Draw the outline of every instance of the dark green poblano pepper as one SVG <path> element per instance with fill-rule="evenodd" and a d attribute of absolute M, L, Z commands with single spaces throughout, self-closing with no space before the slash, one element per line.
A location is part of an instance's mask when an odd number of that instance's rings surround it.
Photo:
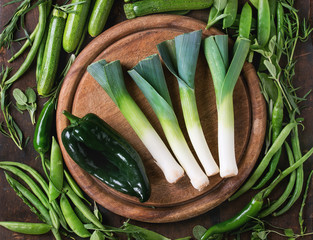
<path fill-rule="evenodd" d="M 151 193 L 149 180 L 146 174 L 144 166 L 140 157 L 136 151 L 126 140 L 104 121 L 95 114 L 90 113 L 81 118 L 76 117 L 68 112 L 64 111 L 64 115 L 70 120 L 71 125 L 64 129 L 62 133 L 62 141 L 65 148 L 70 156 L 80 167 L 112 188 L 126 194 L 137 197 L 142 203 L 149 199 Z"/>

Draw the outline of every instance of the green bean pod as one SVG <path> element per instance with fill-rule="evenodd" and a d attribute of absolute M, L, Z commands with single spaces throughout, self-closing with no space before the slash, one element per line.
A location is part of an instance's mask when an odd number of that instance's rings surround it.
<path fill-rule="evenodd" d="M 51 20 L 49 26 L 48 34 L 46 42 L 45 47 L 40 74 L 40 77 L 37 84 L 37 88 L 38 94 L 44 96 L 48 95 L 51 91 L 53 87 L 58 67 L 59 58 L 61 50 L 62 43 L 63 31 L 65 24 L 65 22 L 67 15 L 66 13 L 58 9 L 54 9 L 52 15 L 53 15 Z"/>
<path fill-rule="evenodd" d="M 29 52 L 28 53 L 26 58 L 22 64 L 16 72 L 11 78 L 6 81 L 7 84 L 11 84 L 21 77 L 28 69 L 31 65 L 35 57 L 41 42 L 43 36 L 45 31 L 47 15 L 47 2 L 42 2 L 44 3 L 39 4 L 38 8 L 39 8 L 38 32 L 37 32 L 32 46 Z"/>
<path fill-rule="evenodd" d="M 279 86 L 276 86 L 277 90 L 277 96 L 272 113 L 272 118 L 271 122 L 272 126 L 272 139 L 273 143 L 276 140 L 280 133 L 282 128 L 283 118 L 284 113 L 283 112 L 283 107 L 284 107 L 282 94 L 278 87 Z M 253 188 L 254 189 L 259 189 L 265 185 L 271 178 L 274 174 L 280 158 L 281 154 L 281 149 L 279 149 L 275 154 L 272 159 L 270 163 L 269 169 L 265 176 L 262 178 L 258 185 Z"/>
<path fill-rule="evenodd" d="M 263 195 L 261 194 L 256 194 L 252 199 L 237 215 L 232 218 L 225 221 L 212 226 L 205 232 L 201 238 L 201 240 L 205 240 L 209 239 L 209 237 L 216 235 L 214 234 L 219 234 L 224 233 L 235 230 L 242 226 L 246 223 L 252 219 L 250 218 L 256 217 L 257 215 L 260 211 L 263 205 Z"/>
<path fill-rule="evenodd" d="M 4 227 L 14 232 L 25 234 L 36 235 L 41 235 L 46 233 L 50 231 L 52 227 L 50 225 L 42 223 L 36 223 L 18 222 L 13 222 L 10 221 L 6 222 L 0 222 L 0 226 Z"/>
<path fill-rule="evenodd" d="M 96 0 L 95 4 L 92 10 L 90 18 L 88 24 L 88 33 L 93 37 L 95 37 L 100 34 L 103 30 L 107 21 L 110 12 L 113 4 L 115 0 Z"/>
<path fill-rule="evenodd" d="M 75 234 L 77 234 L 79 237 L 86 238 L 91 236 L 90 232 L 84 227 L 84 225 L 77 216 L 74 211 L 71 205 L 66 196 L 67 195 L 62 194 L 60 200 L 60 206 L 66 220 L 68 224 Z"/>
<path fill-rule="evenodd" d="M 271 28 L 271 21 L 269 4 L 268 0 L 259 0 L 258 11 L 258 15 L 257 32 L 257 36 L 258 44 L 261 46 L 265 46 L 269 40 Z"/>
<path fill-rule="evenodd" d="M 246 183 L 232 196 L 229 199 L 230 201 L 236 199 L 251 188 L 261 176 L 267 167 L 270 161 L 274 155 L 281 147 L 284 142 L 289 135 L 291 131 L 295 128 L 297 124 L 295 123 L 288 123 L 283 129 L 277 138 L 261 161 L 260 163 Z"/>
<path fill-rule="evenodd" d="M 239 36 L 242 37 L 250 39 L 249 38 L 251 29 L 252 19 L 252 9 L 248 2 L 246 2 L 243 7 L 241 12 L 239 26 Z"/>
<path fill-rule="evenodd" d="M 228 28 L 232 26 L 236 18 L 237 14 L 238 4 L 238 0 L 228 0 L 227 4 L 224 10 L 224 14 L 225 14 L 229 15 L 227 16 L 223 19 L 223 29 Z"/>
<path fill-rule="evenodd" d="M 74 51 L 77 47 L 81 39 L 87 18 L 91 2 L 91 0 L 87 0 L 83 3 L 79 3 L 82 0 L 72 0 L 72 4 L 78 3 L 80 4 L 73 5 L 73 12 L 69 13 L 67 19 L 64 31 L 63 38 L 63 49 L 67 52 L 69 53 Z"/>
<path fill-rule="evenodd" d="M 290 178 L 286 188 L 280 197 L 274 202 L 266 209 L 262 211 L 259 215 L 260 218 L 263 218 L 271 214 L 277 210 L 288 198 L 293 189 L 295 183 L 296 177 L 296 171 L 293 171 L 290 176 Z M 285 142 L 285 146 L 287 153 L 289 161 L 290 166 L 292 166 L 294 163 L 294 159 L 292 151 L 290 147 L 287 142 Z"/>
<path fill-rule="evenodd" d="M 49 201 L 51 202 L 57 198 L 60 194 L 62 190 L 63 186 L 63 175 L 64 177 L 63 170 L 63 163 L 62 154 L 59 146 L 57 142 L 53 136 L 52 138 L 52 142 L 50 160 L 50 172 L 49 193 Z"/>

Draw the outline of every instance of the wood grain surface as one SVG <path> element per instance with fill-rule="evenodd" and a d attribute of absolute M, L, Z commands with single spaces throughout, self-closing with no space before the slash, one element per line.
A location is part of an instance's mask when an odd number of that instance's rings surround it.
<path fill-rule="evenodd" d="M 175 184 L 169 184 L 165 179 L 148 151 L 110 98 L 86 70 L 87 66 L 92 62 L 102 59 L 109 61 L 120 60 L 125 72 L 125 81 L 130 93 L 162 138 L 166 141 L 161 128 L 153 111 L 146 99 L 127 74 L 127 70 L 132 68 L 141 60 L 152 54 L 157 53 L 157 44 L 181 34 L 206 28 L 204 23 L 186 16 L 164 15 L 153 15 L 126 21 L 107 30 L 91 42 L 80 54 L 68 73 L 61 90 L 59 98 L 56 119 L 59 142 L 61 142 L 61 134 L 64 128 L 68 125 L 68 121 L 61 112 L 65 110 L 70 111 L 75 115 L 81 117 L 90 112 L 94 113 L 101 117 L 131 143 L 143 159 L 151 185 L 151 197 L 147 202 L 141 203 L 136 199 L 115 191 L 90 176 L 71 160 L 62 145 L 61 147 L 65 162 L 76 181 L 91 198 L 109 210 L 126 217 L 137 220 L 149 222 L 174 222 L 199 215 L 215 207 L 227 199 L 241 184 L 251 171 L 261 150 L 264 139 L 266 126 L 266 107 L 258 83 L 258 78 L 252 66 L 247 63 L 243 71 L 245 78 L 240 78 L 234 92 L 235 120 L 235 135 L 236 153 L 239 170 L 238 176 L 223 180 L 217 175 L 210 178 L 210 185 L 201 191 L 194 189 L 186 176 Z M 214 158 L 218 160 L 217 149 L 217 119 L 214 88 L 204 55 L 201 51 L 197 67 L 195 82 L 198 107 L 204 131 Z M 184 126 L 176 79 L 166 70 L 165 74 L 175 110 L 182 127 Z M 213 28 L 212 28 L 203 32 L 203 38 L 213 34 L 222 34 Z"/>
<path fill-rule="evenodd" d="M 208 227 L 221 221 L 228 219 L 233 216 L 246 205 L 254 194 L 252 190 L 238 199 L 232 202 L 225 201 L 217 207 L 198 216 L 193 218 L 181 221 L 169 223 L 147 223 L 130 219 L 130 223 L 156 231 L 172 239 L 188 236 L 192 236 L 192 228 L 196 225 L 201 225 Z M 26 137 L 30 137 L 30 141 L 26 146 L 23 151 L 18 150 L 12 141 L 0 134 L 0 160 L 18 161 L 30 165 L 43 174 L 40 161 L 31 143 L 34 130 L 34 126 L 30 122 L 26 113 L 20 114 L 16 109 L 12 108 L 12 114 L 21 128 Z M 1 170 L 0 177 L 0 187 L 1 191 L 0 206 L 0 221 L 15 221 L 40 222 L 35 214 L 31 213 L 29 209 L 19 198 L 7 183 Z M 312 67 L 313 63 L 313 50 L 312 41 L 299 44 L 295 53 L 297 64 L 295 71 L 295 85 L 301 88 L 298 93 L 301 97 L 309 90 L 313 88 L 313 80 L 312 82 L 313 71 Z M 307 150 L 312 147 L 313 143 L 312 137 L 313 127 L 311 123 L 313 120 L 313 99 L 312 94 L 310 94 L 301 115 L 305 119 L 303 123 L 305 130 L 300 132 L 300 143 L 304 154 Z M 290 211 L 282 216 L 276 217 L 271 216 L 265 219 L 272 224 L 284 228 L 293 228 L 294 232 L 299 232 L 298 214 L 301 203 L 302 194 L 300 198 Z M 53 239 L 52 234 L 46 234 L 42 236 L 32 236 L 17 234 L 0 227 L 0 239 L 5 240 L 25 239 L 28 240 L 48 240 Z M 13 72 L 17 70 L 25 58 L 25 54 L 11 64 L 6 63 L 14 51 L 15 53 L 20 47 L 19 43 L 15 43 L 10 50 L 0 49 L 0 64 L 13 67 Z M 124 1 L 120 0 L 116 0 L 113 6 L 106 28 L 107 29 L 126 20 L 125 19 L 122 6 Z M 8 94 L 12 101 L 12 90 L 17 87 L 24 90 L 29 86 L 35 87 L 35 65 L 33 64 L 30 70 L 18 81 L 14 84 Z M 107 225 L 118 227 L 122 225 L 128 219 L 113 213 L 106 208 L 100 206 L 100 210 L 103 216 L 103 222 Z M 310 189 L 306 204 L 304 208 L 304 222 L 308 232 L 313 232 L 313 193 Z M 310 17 L 312 25 L 312 15 L 309 10 L 313 8 L 313 1 L 305 0 L 295 2 L 301 17 Z M 0 9 L 0 30 L 2 30 L 4 25 L 15 10 L 17 4 Z M 27 15 L 25 20 L 27 29 L 31 31 L 35 28 L 38 17 L 37 9 L 34 9 Z M 200 11 L 191 11 L 188 16 L 206 23 L 208 15 L 207 9 Z M 283 181 L 277 188 L 273 194 L 272 199 L 280 195 L 285 188 L 287 183 Z M 312 158 L 305 163 L 305 179 L 308 175 L 312 167 Z M 284 155 L 278 167 L 283 170 L 287 165 L 287 159 Z M 40 98 L 38 101 L 38 107 L 37 118 L 46 98 Z M 267 238 L 277 240 L 286 239 L 277 235 L 270 234 Z M 65 65 L 66 59 L 66 55 L 63 51 L 61 59 L 61 64 Z M 84 44 L 85 47 L 93 39 L 89 37 Z M 16 34 L 17 38 L 23 36 L 22 30 Z M 241 239 L 251 239 L 249 235 L 244 235 Z M 9 1 L 7 0 L 0 0 L 1 5 Z M 312 239 L 311 235 L 302 239 Z M 258 131 L 257 126 L 252 131 Z M 4 120 L 0 115 L 0 121 Z M 312 184 L 309 185 L 311 190 Z"/>

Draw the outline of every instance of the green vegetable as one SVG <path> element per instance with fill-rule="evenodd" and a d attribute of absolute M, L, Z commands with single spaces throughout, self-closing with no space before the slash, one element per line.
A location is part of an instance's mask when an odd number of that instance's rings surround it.
<path fill-rule="evenodd" d="M 44 53 L 42 61 L 42 65 L 39 78 L 37 84 L 37 90 L 39 95 L 45 96 L 49 94 L 52 89 L 54 84 L 57 71 L 62 42 L 63 31 L 67 14 L 58 9 L 54 9 L 52 15 L 53 15 L 50 21 L 49 27 L 48 34 L 46 41 Z"/>
<path fill-rule="evenodd" d="M 230 177 L 238 174 L 238 170 L 235 156 L 234 139 L 234 123 L 233 100 L 233 91 L 238 78 L 249 51 L 250 41 L 244 38 L 239 38 L 235 52 L 229 67 L 228 64 L 228 36 L 224 35 L 217 35 L 209 37 L 204 40 L 204 51 L 211 73 L 213 80 L 216 97 L 216 101 L 218 117 L 218 146 L 220 173 L 220 177 Z"/>
<path fill-rule="evenodd" d="M 40 3 L 38 7 L 39 9 L 38 31 L 35 38 L 34 42 L 29 52 L 28 53 L 26 58 L 22 64 L 12 77 L 6 81 L 6 84 L 11 84 L 21 77 L 28 69 L 31 65 L 39 47 L 45 31 L 47 15 L 47 11 L 46 6 L 47 6 L 47 2 L 42 2 L 44 3 Z"/>
<path fill-rule="evenodd" d="M 271 28 L 271 21 L 269 4 L 268 0 L 259 0 L 258 11 L 258 17 L 257 36 L 258 44 L 264 47 L 267 43 L 269 40 Z"/>
<path fill-rule="evenodd" d="M 41 235 L 46 233 L 50 231 L 51 230 L 51 226 L 47 224 L 41 223 L 35 223 L 17 222 L 0 222 L 0 226 L 4 227 L 10 230 L 18 233 L 36 235 Z"/>
<path fill-rule="evenodd" d="M 164 143 L 135 102 L 129 94 L 126 88 L 124 81 L 122 69 L 119 61 L 108 63 L 103 59 L 88 66 L 87 70 L 106 92 L 114 102 L 136 133 L 153 157 L 158 165 L 164 173 L 164 175 L 168 182 L 173 183 L 183 176 L 184 172 L 180 165 L 175 160 Z"/>
<path fill-rule="evenodd" d="M 87 21 L 88 14 L 91 2 L 91 0 L 87 0 L 83 2 L 80 1 L 82 0 L 72 0 L 73 8 L 71 12 L 68 15 L 64 31 L 63 38 L 63 47 L 65 51 L 69 53 L 74 51 L 77 48 L 82 37 L 86 21 Z"/>
<path fill-rule="evenodd" d="M 50 160 L 50 172 L 49 193 L 49 200 L 50 202 L 56 199 L 60 194 L 63 187 L 63 180 L 64 176 L 63 165 L 63 160 L 61 151 L 59 146 L 57 142 L 53 136 L 52 138 L 52 142 Z"/>
<path fill-rule="evenodd" d="M 26 110 L 28 111 L 30 116 L 31 122 L 34 126 L 35 122 L 35 112 L 37 109 L 36 98 L 36 94 L 34 90 L 32 88 L 28 87 L 25 92 L 25 94 L 19 89 L 17 88 L 13 90 L 13 97 L 14 97 L 16 101 L 16 105 L 18 109 L 22 111 Z"/>
<path fill-rule="evenodd" d="M 71 125 L 62 131 L 62 141 L 66 150 L 73 160 L 82 168 L 95 177 L 114 189 L 121 192 L 132 196 L 136 196 L 141 202 L 147 201 L 150 196 L 150 188 L 149 181 L 146 175 L 144 166 L 140 157 L 133 147 L 113 129 L 101 119 L 95 115 L 91 113 L 80 119 L 64 111 L 65 116 L 71 121 Z"/>
<path fill-rule="evenodd" d="M 157 45 L 160 54 L 165 64 L 170 71 L 176 78 L 178 82 L 181 102 L 185 123 L 189 137 L 199 159 L 205 171 L 208 176 L 214 175 L 218 173 L 219 169 L 215 161 L 207 144 L 201 125 L 196 103 L 195 88 L 195 84 L 194 82 L 197 63 L 201 42 L 202 30 L 180 35 L 176 37 L 172 40 L 168 40 Z M 143 69 L 146 66 L 142 66 Z M 155 79 L 157 81 L 161 80 Z"/>
<path fill-rule="evenodd" d="M 240 37 L 249 39 L 250 35 L 252 20 L 252 10 L 248 2 L 246 3 L 245 3 L 242 9 L 240 17 L 239 28 L 239 35 Z"/>
<path fill-rule="evenodd" d="M 209 184 L 209 180 L 198 164 L 191 151 L 180 128 L 177 118 L 173 109 L 172 104 L 166 83 L 161 63 L 158 54 L 153 55 L 148 57 L 138 63 L 133 69 L 128 72 L 137 85 L 141 90 L 147 99 L 157 116 L 160 122 L 169 144 L 173 152 L 180 164 L 184 169 L 190 180 L 190 181 L 194 188 L 201 190 Z M 185 98 L 186 93 L 183 93 Z"/>
<path fill-rule="evenodd" d="M 124 11 L 127 19 L 131 19 L 133 18 L 150 14 L 166 12 L 172 11 L 189 10 L 193 10 L 209 8 L 213 3 L 213 0 L 172 0 L 174 1 L 166 0 L 145 0 L 143 1 L 138 1 L 131 3 L 124 4 Z"/>
<path fill-rule="evenodd" d="M 225 14 L 223 14 L 219 11 L 213 6 L 212 6 L 210 10 L 209 16 L 208 18 L 207 27 L 206 25 L 205 29 L 208 29 L 214 25 L 219 21 L 229 15 Z"/>
<path fill-rule="evenodd" d="M 79 219 L 75 213 L 72 207 L 65 194 L 62 194 L 60 200 L 60 206 L 66 220 L 68 224 L 75 234 L 79 236 L 79 237 L 86 238 L 91 236 L 91 233 L 85 228 L 83 224 Z"/>
<path fill-rule="evenodd" d="M 238 4 L 238 0 L 228 0 L 227 3 L 227 4 L 224 10 L 224 14 L 227 15 L 223 20 L 223 29 L 228 28 L 232 26 L 236 18 L 237 14 Z"/>
<path fill-rule="evenodd" d="M 105 25 L 109 15 L 111 9 L 114 2 L 114 0 L 96 0 L 96 1 L 92 10 L 88 25 L 88 33 L 93 37 L 99 35 L 102 31 Z"/>

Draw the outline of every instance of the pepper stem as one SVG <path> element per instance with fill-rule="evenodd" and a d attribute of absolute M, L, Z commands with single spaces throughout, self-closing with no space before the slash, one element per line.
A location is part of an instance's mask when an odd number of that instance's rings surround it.
<path fill-rule="evenodd" d="M 65 110 L 64 109 L 63 113 L 67 118 L 70 122 L 71 124 L 75 124 L 80 118 L 75 116 L 67 111 Z"/>

